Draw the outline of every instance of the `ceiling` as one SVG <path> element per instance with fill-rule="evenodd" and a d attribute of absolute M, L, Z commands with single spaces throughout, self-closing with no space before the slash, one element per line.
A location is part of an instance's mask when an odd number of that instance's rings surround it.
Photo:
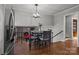
<path fill-rule="evenodd" d="M 67 9 L 70 8 L 71 8 L 78 5 L 79 4 L 39 4 L 38 7 L 39 13 L 42 14 L 48 15 L 52 15 Z M 35 8 L 34 4 L 14 4 L 12 5 L 8 5 L 11 6 L 16 10 L 14 11 L 21 11 L 29 14 L 33 14 L 35 12 Z"/>

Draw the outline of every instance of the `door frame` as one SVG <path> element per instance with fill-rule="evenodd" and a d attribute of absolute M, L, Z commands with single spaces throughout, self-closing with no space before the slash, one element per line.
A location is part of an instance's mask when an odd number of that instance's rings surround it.
<path fill-rule="evenodd" d="M 66 32 L 65 34 L 66 30 L 65 31 L 66 27 L 65 29 L 66 22 L 65 24 L 66 20 L 66 16 L 71 15 L 77 14 L 79 16 L 79 12 L 72 12 L 74 13 L 69 13 L 64 15 L 64 38 L 66 42 Z M 78 16 L 77 19 L 77 48 L 79 43 L 78 40 L 78 34 L 79 36 L 78 31 L 78 21 L 79 17 Z M 73 19 L 72 21 L 72 38 L 73 38 Z M 71 44 L 73 47 L 73 42 Z M 72 39 L 72 40 L 73 40 L 73 39 Z"/>

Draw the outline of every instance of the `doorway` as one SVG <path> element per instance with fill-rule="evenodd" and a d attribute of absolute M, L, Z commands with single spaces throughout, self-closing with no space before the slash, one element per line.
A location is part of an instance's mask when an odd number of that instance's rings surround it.
<path fill-rule="evenodd" d="M 66 48 L 77 47 L 78 41 L 77 42 L 78 38 L 77 35 L 78 37 L 77 33 L 78 35 L 77 28 L 77 21 L 78 17 L 77 19 L 77 14 L 69 14 L 71 15 L 66 15 L 65 18 L 65 34 L 66 44 Z"/>
<path fill-rule="evenodd" d="M 73 22 L 73 47 L 77 47 L 78 41 L 77 43 L 78 37 L 77 33 L 78 35 L 77 30 L 77 18 L 78 20 L 77 15 L 73 15 L 72 20 L 73 20 L 72 24 Z"/>

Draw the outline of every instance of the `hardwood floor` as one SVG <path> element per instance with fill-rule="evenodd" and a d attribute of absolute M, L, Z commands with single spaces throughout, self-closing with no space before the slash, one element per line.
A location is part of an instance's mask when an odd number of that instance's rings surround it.
<path fill-rule="evenodd" d="M 40 48 L 34 48 L 30 50 L 29 49 L 28 43 L 27 43 L 24 41 L 20 42 L 21 41 L 16 42 L 14 50 L 14 55 L 75 55 L 79 54 L 79 48 L 75 47 L 68 48 L 70 47 L 67 48 L 65 43 L 67 42 L 61 42 L 61 41 L 53 43 L 52 43 L 50 47 L 46 47 L 42 48 L 38 49 Z M 69 42 L 70 42 L 70 41 L 69 40 Z"/>

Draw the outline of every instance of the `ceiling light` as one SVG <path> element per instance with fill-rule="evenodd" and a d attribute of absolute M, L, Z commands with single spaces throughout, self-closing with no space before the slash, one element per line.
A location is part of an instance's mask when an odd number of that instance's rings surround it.
<path fill-rule="evenodd" d="M 40 18 L 39 12 L 38 9 L 38 4 L 35 4 L 35 13 L 33 13 L 33 17 L 36 18 Z"/>

